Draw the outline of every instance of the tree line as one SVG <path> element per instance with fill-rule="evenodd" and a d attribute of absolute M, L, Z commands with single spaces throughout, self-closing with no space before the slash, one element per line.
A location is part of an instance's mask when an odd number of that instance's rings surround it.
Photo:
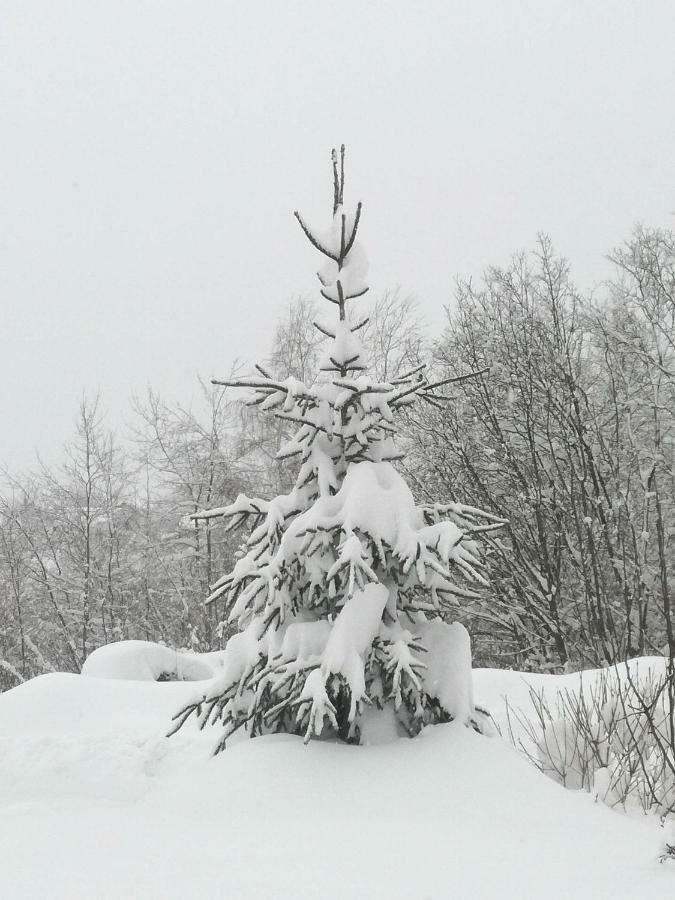
<path fill-rule="evenodd" d="M 675 532 L 675 236 L 669 231 L 639 228 L 611 256 L 612 276 L 590 297 L 575 289 L 568 266 L 543 236 L 533 251 L 515 256 L 507 266 L 489 268 L 480 282 L 458 281 L 441 336 L 429 338 L 413 298 L 392 290 L 373 302 L 364 332 L 373 374 L 383 382 L 425 360 L 439 380 L 486 368 L 484 375 L 453 384 L 450 402 L 409 410 L 400 437 L 407 455 L 401 464 L 419 500 L 469 501 L 509 521 L 505 530 L 482 541 L 492 583 L 476 598 L 457 607 L 457 616 L 472 632 L 475 663 L 544 671 L 583 668 L 650 653 L 675 655 L 671 601 Z M 275 456 L 288 435 L 283 419 L 270 422 L 217 386 L 201 384 L 199 402 L 187 409 L 151 391 L 132 402 L 131 425 L 120 438 L 107 429 L 98 398 L 83 399 L 61 467 L 39 464 L 28 475 L 4 471 L 0 487 L 0 690 L 50 670 L 78 671 L 90 651 L 109 641 L 136 637 L 199 650 L 217 649 L 229 635 L 223 608 L 203 606 L 209 584 L 232 564 L 239 538 L 208 522 L 189 518 L 197 511 L 232 502 L 239 492 L 271 497 L 290 488 L 293 474 Z M 309 383 L 317 377 L 322 342 L 312 325 L 316 311 L 311 300 L 294 299 L 278 324 L 266 367 L 282 378 L 290 375 Z"/>

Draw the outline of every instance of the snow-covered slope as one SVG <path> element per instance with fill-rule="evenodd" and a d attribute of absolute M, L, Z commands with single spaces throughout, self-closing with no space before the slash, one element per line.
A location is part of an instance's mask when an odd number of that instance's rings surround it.
<path fill-rule="evenodd" d="M 169 740 L 163 737 L 172 713 L 195 691 L 195 684 L 124 681 L 48 674 L 0 696 L 0 896 L 10 898 L 294 898 L 525 898 L 663 898 L 675 890 L 675 865 L 657 863 L 664 836 L 652 821 L 630 819 L 593 802 L 587 795 L 566 791 L 540 774 L 499 738 L 485 738 L 456 723 L 427 729 L 419 738 L 360 748 L 281 736 L 235 741 L 217 759 L 209 757 L 215 734 L 185 730 Z M 496 705 L 501 694 L 527 692 L 520 675 L 475 671 L 476 701 Z"/>

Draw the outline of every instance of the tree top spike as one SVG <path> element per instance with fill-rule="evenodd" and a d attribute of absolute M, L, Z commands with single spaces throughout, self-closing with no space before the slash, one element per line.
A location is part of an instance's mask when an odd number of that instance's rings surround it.
<path fill-rule="evenodd" d="M 337 151 L 333 147 L 331 154 L 333 170 L 334 191 L 333 204 L 333 215 L 335 215 L 340 202 L 340 185 L 338 171 Z"/>
<path fill-rule="evenodd" d="M 333 169 L 334 191 L 333 214 L 337 212 L 338 207 L 342 205 L 344 194 L 344 183 L 345 177 L 344 172 L 345 146 L 343 142 L 340 148 L 340 168 L 338 172 L 338 158 L 337 149 L 333 148 L 331 152 L 331 157 Z"/>

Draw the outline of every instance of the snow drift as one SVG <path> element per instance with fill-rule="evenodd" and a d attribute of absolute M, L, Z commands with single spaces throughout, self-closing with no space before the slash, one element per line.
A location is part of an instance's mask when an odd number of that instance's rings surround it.
<path fill-rule="evenodd" d="M 46 896 L 59 900 L 82 900 L 86 897 L 179 900 L 189 896 L 314 900 L 430 897 L 475 900 L 542 895 L 551 900 L 610 897 L 614 900 L 662 900 L 675 886 L 675 866 L 657 864 L 664 837 L 651 820 L 634 821 L 592 801 L 589 795 L 566 791 L 535 770 L 500 738 L 485 738 L 457 723 L 426 728 L 418 738 L 362 747 L 317 741 L 304 748 L 299 738 L 279 734 L 237 741 L 214 759 L 209 738 L 189 725 L 173 739 L 163 737 L 172 713 L 195 688 L 195 683 L 159 683 L 48 674 L 0 695 L 0 895 L 17 900 Z M 501 695 L 527 697 L 527 684 L 519 673 L 476 670 L 473 675 L 477 703 L 501 706 Z M 524 676 L 553 690 L 573 676 Z"/>

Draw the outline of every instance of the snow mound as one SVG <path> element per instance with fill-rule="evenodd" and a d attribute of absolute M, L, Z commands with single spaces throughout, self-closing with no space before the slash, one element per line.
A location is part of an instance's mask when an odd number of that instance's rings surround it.
<path fill-rule="evenodd" d="M 147 792 L 155 774 L 173 766 L 182 768 L 198 758 L 208 759 L 213 743 L 197 731 L 189 731 L 175 739 L 165 738 L 175 711 L 192 693 L 194 685 L 190 683 L 137 682 L 113 679 L 88 678 L 66 673 L 53 673 L 37 677 L 0 696 L 0 819 L 3 806 L 19 803 L 37 804 L 79 801 L 127 802 L 137 800 Z"/>
<path fill-rule="evenodd" d="M 427 650 L 425 659 L 426 669 L 423 678 L 425 688 L 429 695 L 436 698 L 445 709 L 452 711 L 454 718 L 462 722 L 467 722 L 475 715 L 473 692 L 470 636 L 465 627 L 459 622 L 448 624 L 437 618 L 433 620 L 417 625 L 416 630 Z"/>
<path fill-rule="evenodd" d="M 82 667 L 82 675 L 88 677 L 137 681 L 157 681 L 162 678 L 183 681 L 198 681 L 211 678 L 215 674 L 217 654 L 195 654 L 176 650 L 151 642 L 136 640 L 116 642 L 103 646 L 92 652 Z"/>
<path fill-rule="evenodd" d="M 615 668 L 587 670 L 559 675 L 484 668 L 473 669 L 473 682 L 478 704 L 488 710 L 503 734 L 508 734 L 509 722 L 516 740 L 527 742 L 527 736 L 516 716 L 507 716 L 507 700 L 510 709 L 521 712 L 526 716 L 532 716 L 534 712 L 531 696 L 532 692 L 543 697 L 550 705 L 555 706 L 558 695 L 568 693 L 577 694 L 581 691 L 591 691 L 602 673 L 611 672 L 623 681 L 627 677 L 624 665 Z M 660 656 L 637 658 L 629 661 L 628 670 L 632 678 L 653 675 L 658 678 L 665 670 L 666 658 Z"/>

